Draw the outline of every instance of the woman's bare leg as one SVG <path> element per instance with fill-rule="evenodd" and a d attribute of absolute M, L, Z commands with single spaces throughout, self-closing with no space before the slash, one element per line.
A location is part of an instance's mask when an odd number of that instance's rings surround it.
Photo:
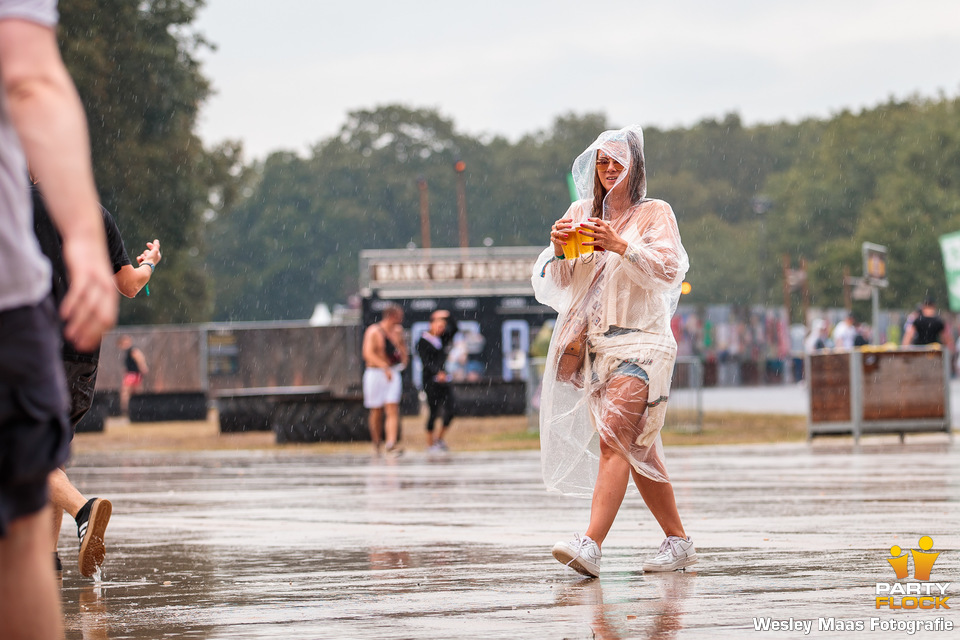
<path fill-rule="evenodd" d="M 667 471 L 653 447 L 647 447 L 648 455 L 644 456 L 644 451 L 635 444 L 644 431 L 647 420 L 648 384 L 644 381 L 633 376 L 621 375 L 611 378 L 603 395 L 606 403 L 604 421 L 612 430 L 624 452 L 629 451 L 633 456 L 650 465 L 666 479 Z M 630 464 L 626 463 L 643 500 L 667 536 L 686 537 L 676 503 L 672 485 L 669 481 L 661 482 L 653 480 L 639 473 Z"/>
<path fill-rule="evenodd" d="M 632 470 L 633 479 L 645 503 L 660 525 L 666 536 L 678 536 L 686 539 L 686 536 L 676 504 L 673 488 L 670 482 L 660 482 L 652 480 Z"/>
<path fill-rule="evenodd" d="M 585 535 L 588 535 L 600 548 L 613 523 L 624 498 L 630 474 L 630 465 L 617 449 L 609 445 L 601 437 L 600 444 L 601 453 L 599 470 L 592 498 L 590 521 Z"/>
<path fill-rule="evenodd" d="M 646 408 L 647 386 L 642 380 L 628 376 L 615 376 L 595 395 L 595 401 L 600 403 L 599 410 L 601 416 L 600 449 L 600 465 L 592 499 L 590 524 L 585 534 L 601 546 L 613 523 L 624 498 L 631 471 L 631 466 L 625 455 L 637 429 L 637 415 L 642 415 Z"/>

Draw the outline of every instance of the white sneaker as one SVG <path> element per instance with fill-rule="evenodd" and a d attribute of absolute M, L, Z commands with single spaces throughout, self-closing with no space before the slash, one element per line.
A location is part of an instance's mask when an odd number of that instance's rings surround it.
<path fill-rule="evenodd" d="M 662 543 L 656 556 L 643 564 L 643 570 L 653 572 L 674 571 L 696 563 L 698 559 L 692 540 L 670 535 Z"/>
<path fill-rule="evenodd" d="M 385 450 L 385 456 L 389 458 L 397 458 L 401 456 L 404 452 L 403 447 L 398 443 L 394 443 L 387 446 Z"/>
<path fill-rule="evenodd" d="M 599 577 L 601 554 L 600 548 L 590 537 L 575 534 L 574 540 L 570 542 L 559 542 L 553 546 L 552 554 L 555 559 L 584 575 L 592 577 Z"/>

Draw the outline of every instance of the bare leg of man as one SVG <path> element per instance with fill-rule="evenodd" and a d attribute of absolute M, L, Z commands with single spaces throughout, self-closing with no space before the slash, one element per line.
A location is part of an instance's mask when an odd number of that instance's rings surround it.
<path fill-rule="evenodd" d="M 399 434 L 400 413 L 399 404 L 395 404 L 391 403 L 384 406 L 385 416 L 385 441 L 388 448 L 396 444 Z"/>
<path fill-rule="evenodd" d="M 50 556 L 50 506 L 41 511 L 19 519 L 10 524 L 6 537 L 0 539 L 0 617 L 3 629 L 3 637 L 8 640 L 35 639 L 56 639 L 64 637 L 60 600 Z"/>
<path fill-rule="evenodd" d="M 369 410 L 369 429 L 373 446 L 376 451 L 379 451 L 380 445 L 382 438 L 382 427 L 384 411 L 382 407 L 380 408 L 373 408 Z"/>
<path fill-rule="evenodd" d="M 52 511 L 53 531 L 53 551 L 57 551 L 57 544 L 62 525 L 63 514 L 66 510 L 74 519 L 86 501 L 82 494 L 74 487 L 62 469 L 57 469 L 49 475 L 48 483 L 50 491 L 50 501 L 53 507 Z"/>
<path fill-rule="evenodd" d="M 121 416 L 125 417 L 129 416 L 128 410 L 129 406 L 129 402 L 131 395 L 131 387 L 123 383 L 119 392 L 120 412 Z"/>

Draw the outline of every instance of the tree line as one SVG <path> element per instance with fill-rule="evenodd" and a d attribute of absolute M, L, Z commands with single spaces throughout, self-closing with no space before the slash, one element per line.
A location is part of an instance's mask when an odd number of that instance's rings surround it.
<path fill-rule="evenodd" d="M 567 176 L 573 159 L 604 129 L 624 126 L 601 113 L 561 115 L 548 128 L 516 139 L 463 134 L 452 119 L 433 109 L 391 105 L 349 113 L 338 134 L 316 142 L 306 155 L 278 151 L 259 162 L 245 163 L 237 141 L 206 148 L 195 134 L 197 111 L 211 89 L 196 60 L 197 51 L 210 45 L 190 27 L 201 0 L 156 0 L 132 4 L 121 0 L 86 0 L 60 5 L 63 54 L 81 93 L 90 121 L 96 175 L 104 205 L 116 214 L 129 248 L 159 236 L 166 251 L 150 297 L 125 304 L 121 319 L 125 323 L 307 318 L 317 302 L 341 303 L 357 291 L 359 251 L 421 245 L 419 180 L 429 189 L 432 247 L 458 246 L 455 163 L 464 161 L 470 245 L 546 245 L 548 227 L 570 204 Z M 811 305 L 825 307 L 844 305 L 843 272 L 860 275 L 862 242 L 887 245 L 889 288 L 881 292 L 882 307 L 910 308 L 926 294 L 947 300 L 937 236 L 960 229 L 960 99 L 943 95 L 890 101 L 856 113 L 844 111 L 829 118 L 745 126 L 736 113 L 677 129 L 644 128 L 649 195 L 672 203 L 691 262 L 689 304 L 782 304 L 782 258 L 807 261 Z"/>

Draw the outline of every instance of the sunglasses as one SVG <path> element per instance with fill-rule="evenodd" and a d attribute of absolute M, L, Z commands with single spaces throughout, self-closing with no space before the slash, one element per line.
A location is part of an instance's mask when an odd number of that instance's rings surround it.
<path fill-rule="evenodd" d="M 609 157 L 598 157 L 596 161 L 596 165 L 599 169 L 606 170 L 612 162 L 614 168 L 621 171 L 624 167 L 621 163 Z"/>

